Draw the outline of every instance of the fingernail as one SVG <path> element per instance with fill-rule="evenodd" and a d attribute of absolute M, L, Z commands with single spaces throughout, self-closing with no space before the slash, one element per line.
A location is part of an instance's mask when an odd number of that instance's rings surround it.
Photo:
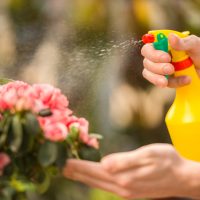
<path fill-rule="evenodd" d="M 190 83 L 191 81 L 191 77 L 186 76 L 181 79 L 181 84 L 185 85 Z"/>
<path fill-rule="evenodd" d="M 172 74 L 174 71 L 172 67 L 168 66 L 164 66 L 163 69 L 164 74 Z"/>

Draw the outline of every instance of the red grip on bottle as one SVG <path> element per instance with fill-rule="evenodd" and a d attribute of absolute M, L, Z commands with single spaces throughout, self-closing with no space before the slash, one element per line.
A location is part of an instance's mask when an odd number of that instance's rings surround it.
<path fill-rule="evenodd" d="M 183 70 L 190 67 L 191 65 L 192 67 L 193 62 L 191 58 L 189 56 L 188 58 L 182 61 L 176 62 L 171 62 L 175 69 L 175 71 L 178 71 Z"/>

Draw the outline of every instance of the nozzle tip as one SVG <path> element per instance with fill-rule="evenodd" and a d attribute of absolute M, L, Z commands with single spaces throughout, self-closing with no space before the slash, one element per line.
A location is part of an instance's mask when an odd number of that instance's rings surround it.
<path fill-rule="evenodd" d="M 146 34 L 142 36 L 142 40 L 144 44 L 149 43 L 153 43 L 155 40 L 155 38 L 153 34 Z"/>

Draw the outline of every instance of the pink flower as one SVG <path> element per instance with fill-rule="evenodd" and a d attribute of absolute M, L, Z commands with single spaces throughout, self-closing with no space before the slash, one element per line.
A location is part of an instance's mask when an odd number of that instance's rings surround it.
<path fill-rule="evenodd" d="M 89 123 L 86 119 L 82 118 L 78 118 L 72 115 L 72 111 L 68 108 L 69 104 L 67 97 L 64 96 L 59 89 L 47 84 L 36 84 L 32 86 L 25 83 L 21 81 L 14 81 L 0 87 L 0 111 L 3 112 L 6 110 L 10 110 L 13 114 L 18 111 L 28 110 L 34 113 L 38 113 L 40 111 L 44 109 L 50 109 L 52 115 L 44 117 L 38 116 L 38 120 L 41 127 L 43 131 L 44 137 L 52 141 L 61 141 L 65 140 L 71 127 L 73 126 L 77 127 L 79 133 L 79 137 L 80 141 L 93 147 L 98 148 L 98 142 L 96 138 L 91 138 L 88 132 Z"/>
<path fill-rule="evenodd" d="M 4 169 L 11 161 L 8 155 L 4 153 L 0 153 L 0 175 L 2 175 Z"/>
<path fill-rule="evenodd" d="M 88 121 L 84 118 L 78 118 L 74 116 L 72 116 L 68 124 L 67 125 L 70 130 L 71 127 L 75 127 L 78 128 L 79 132 L 79 139 L 84 143 L 95 148 L 98 148 L 99 146 L 97 139 L 95 138 L 90 137 L 89 133 L 88 132 L 89 125 Z"/>
<path fill-rule="evenodd" d="M 31 86 L 21 81 L 14 81 L 16 82 L 11 82 L 7 84 L 0 87 L 0 97 L 1 95 L 0 102 L 0 110 L 3 111 L 8 109 L 11 110 L 15 110 L 19 111 L 24 109 L 25 110 L 31 109 L 34 105 L 34 100 L 31 98 L 32 90 Z"/>
<path fill-rule="evenodd" d="M 44 131 L 44 134 L 45 138 L 50 140 L 51 141 L 58 142 L 56 141 L 61 141 L 65 140 L 68 134 L 68 131 L 66 126 L 62 123 L 49 123 L 51 124 L 47 124 L 43 127 Z"/>
<path fill-rule="evenodd" d="M 43 130 L 44 128 L 44 127 L 49 125 L 50 124 L 54 124 L 59 122 L 60 123 L 64 124 L 66 127 L 66 124 L 69 120 L 71 113 L 71 109 L 70 111 L 67 107 L 65 110 L 51 110 L 52 114 L 51 116 L 43 117 L 38 117 L 38 120 L 40 125 Z"/>
<path fill-rule="evenodd" d="M 93 137 L 90 137 L 87 143 L 88 145 L 97 149 L 99 149 L 99 143 L 97 139 Z"/>
<path fill-rule="evenodd" d="M 18 91 L 19 95 L 22 96 L 25 90 L 29 89 L 30 87 L 30 85 L 24 82 L 20 81 L 12 81 L 14 82 L 10 82 L 0 87 L 4 89 L 1 89 L 2 92 L 5 92 L 11 89 L 16 89 L 14 90 Z"/>
<path fill-rule="evenodd" d="M 53 87 L 53 86 L 46 84 L 37 84 L 33 85 L 34 92 L 35 94 L 35 98 L 40 101 L 43 105 L 44 107 L 42 108 L 46 108 L 47 107 L 53 109 L 58 109 L 60 110 L 65 109 L 68 107 L 69 103 L 66 97 L 61 93 L 60 89 L 56 88 Z"/>
<path fill-rule="evenodd" d="M 14 81 L 16 82 L 11 82 L 7 84 L 0 87 L 0 110 L 3 111 L 8 110 L 8 109 L 13 111 L 30 110 L 36 113 L 43 109 L 47 108 L 67 111 L 70 116 L 72 112 L 69 109 L 67 110 L 69 103 L 67 99 L 61 92 L 59 89 L 47 84 L 36 84 L 32 86 L 25 83 L 21 81 Z"/>

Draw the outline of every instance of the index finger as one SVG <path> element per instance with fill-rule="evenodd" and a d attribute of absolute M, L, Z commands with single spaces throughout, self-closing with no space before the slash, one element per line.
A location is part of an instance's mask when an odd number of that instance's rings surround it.
<path fill-rule="evenodd" d="M 148 43 L 143 46 L 141 50 L 141 54 L 146 58 L 152 61 L 152 62 L 159 63 L 166 63 L 171 61 L 171 58 L 169 54 L 163 51 L 154 49 L 153 45 Z"/>
<path fill-rule="evenodd" d="M 65 167 L 63 171 L 63 174 L 68 177 L 73 177 L 73 175 L 77 173 L 80 174 L 84 174 L 86 177 L 86 175 L 90 177 L 105 181 L 112 182 L 112 178 L 110 174 L 105 170 L 103 169 L 99 163 L 95 162 L 87 161 L 83 160 L 69 159 L 67 162 Z"/>

